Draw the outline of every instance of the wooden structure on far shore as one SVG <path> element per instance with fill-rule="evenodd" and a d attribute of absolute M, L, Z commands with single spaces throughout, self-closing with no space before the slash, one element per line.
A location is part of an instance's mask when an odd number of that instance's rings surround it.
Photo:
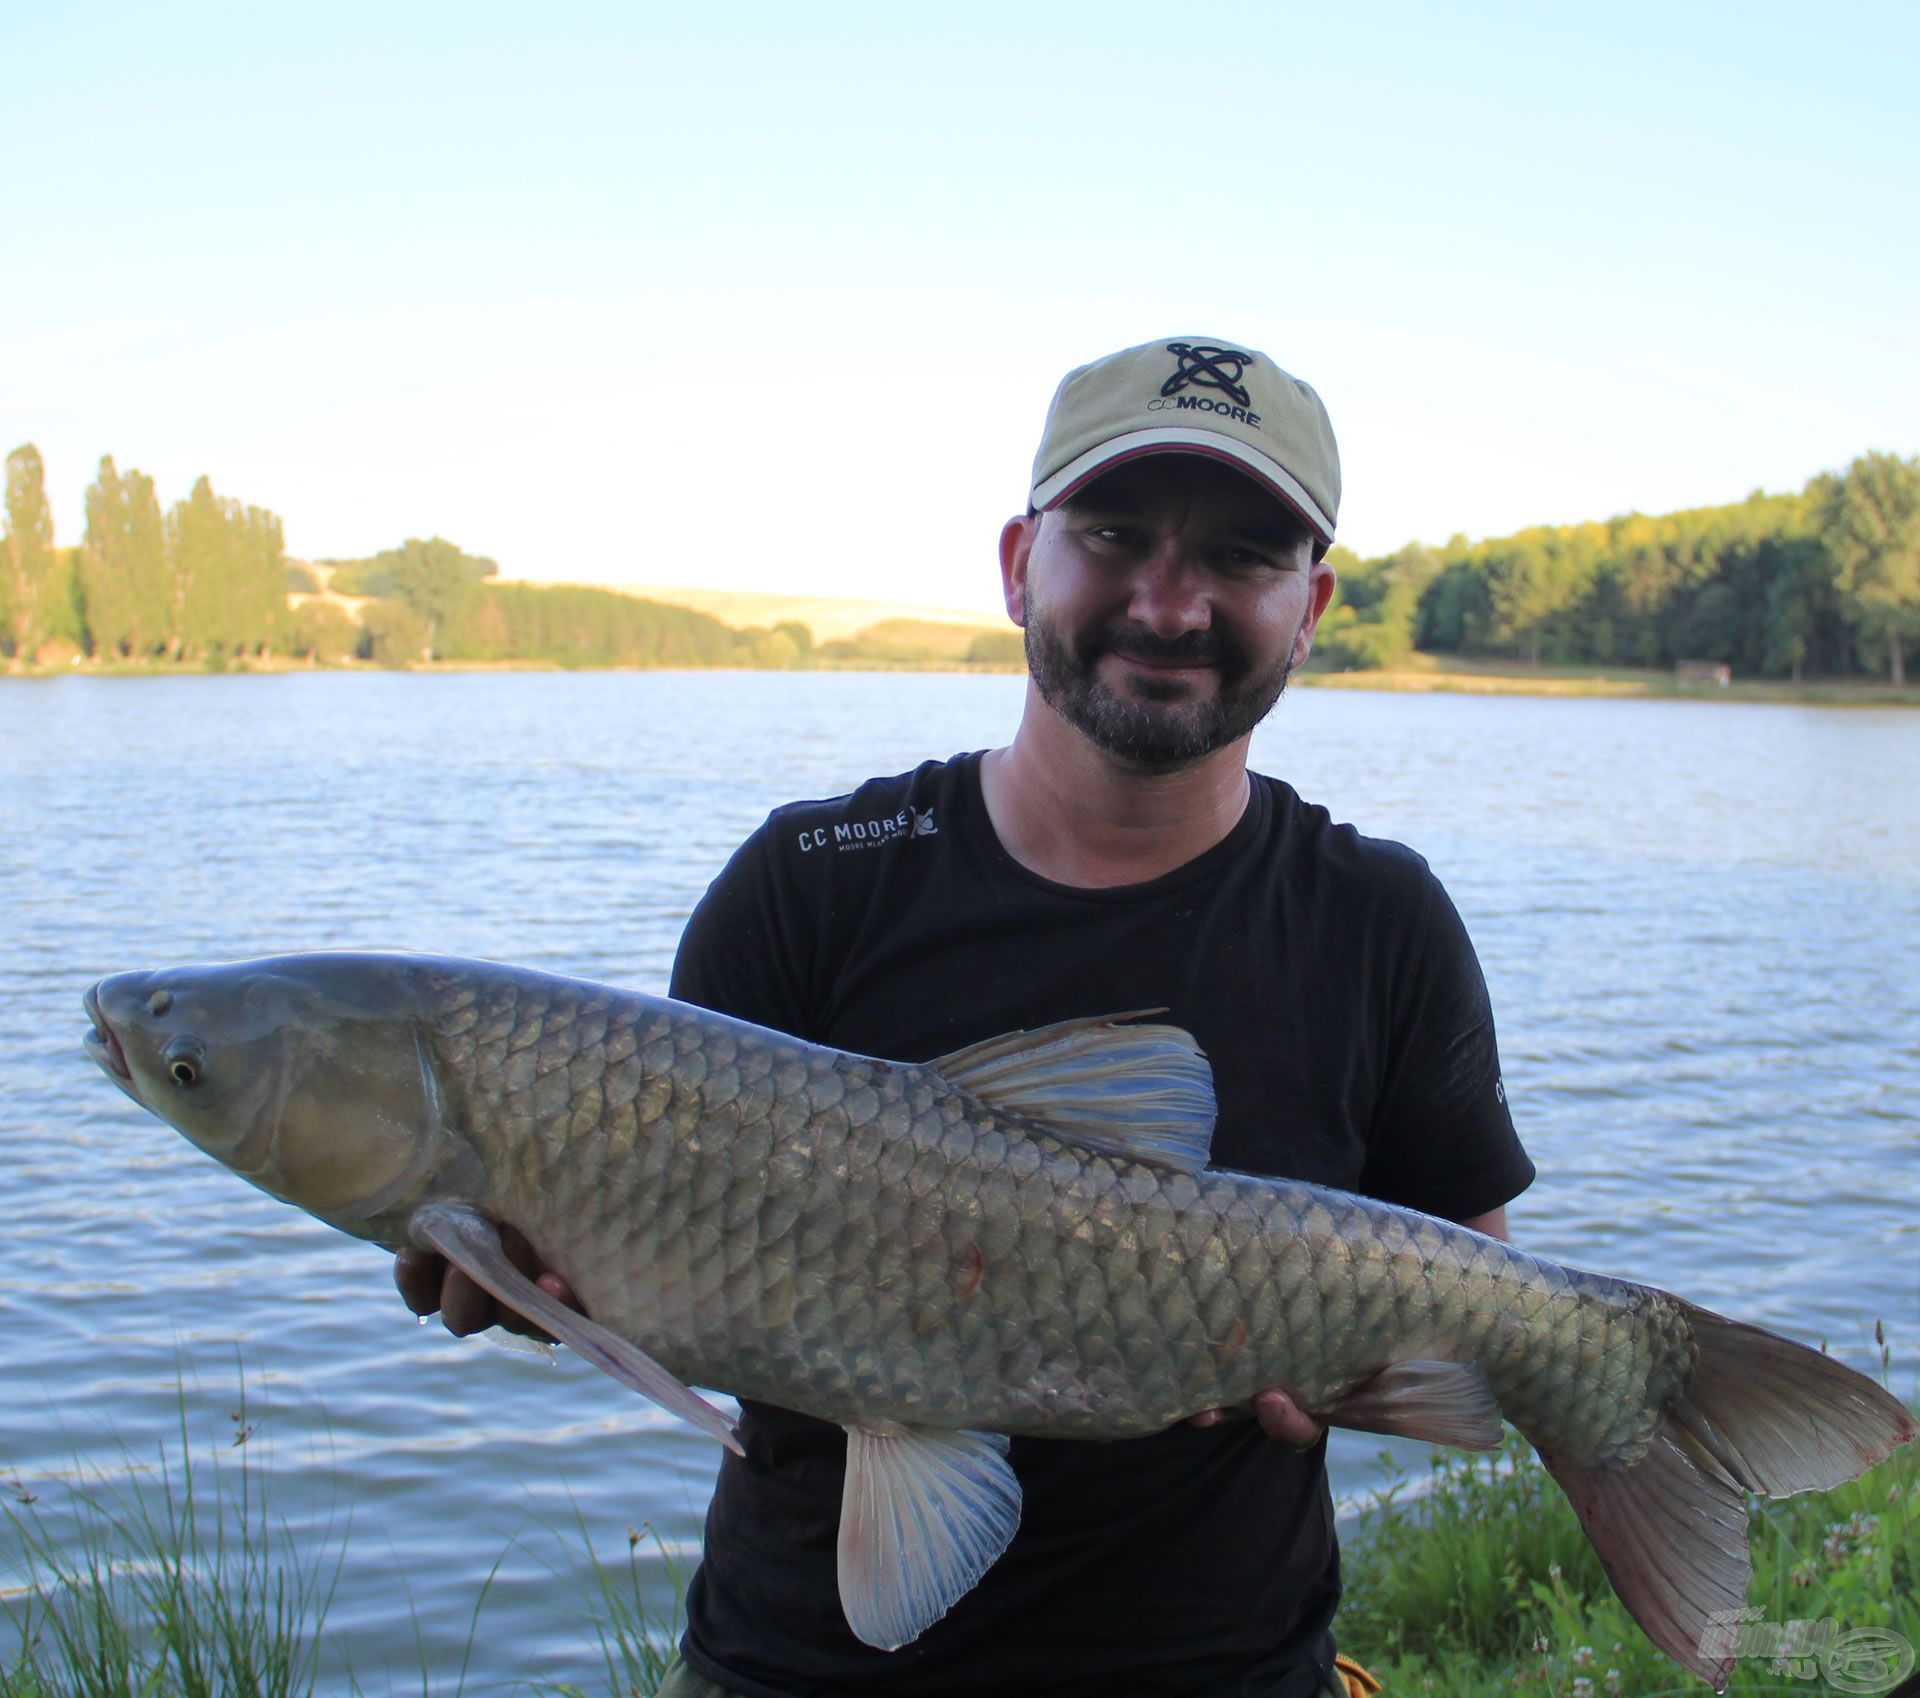
<path fill-rule="evenodd" d="M 1676 679 L 1683 683 L 1708 683 L 1724 686 L 1731 684 L 1731 666 L 1727 663 L 1708 660 L 1683 660 L 1676 662 Z"/>

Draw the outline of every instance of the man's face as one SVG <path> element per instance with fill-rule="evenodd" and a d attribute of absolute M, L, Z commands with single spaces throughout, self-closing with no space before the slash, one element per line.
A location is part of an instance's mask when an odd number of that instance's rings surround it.
<path fill-rule="evenodd" d="M 1168 453 L 1119 466 L 1052 511 L 1007 525 L 1002 544 L 1009 613 L 1024 627 L 1030 675 L 1042 699 L 1099 748 L 1135 766 L 1162 771 L 1184 766 L 1247 735 L 1275 704 L 1293 667 L 1303 660 L 1333 587 L 1332 568 L 1311 561 L 1311 539 L 1298 519 L 1263 488 L 1231 468 L 1198 456 Z"/>

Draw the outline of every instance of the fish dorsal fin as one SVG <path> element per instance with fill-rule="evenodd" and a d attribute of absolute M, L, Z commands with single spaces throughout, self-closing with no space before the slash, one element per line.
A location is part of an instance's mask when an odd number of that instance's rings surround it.
<path fill-rule="evenodd" d="M 1197 1173 L 1207 1165 L 1216 1114 L 1211 1069 L 1196 1041 L 1183 1029 L 1163 1024 L 1128 1024 L 1155 1010 L 1072 1020 L 997 1037 L 958 1050 L 929 1064 L 948 1081 L 994 1107 L 1023 1116 L 1064 1141 L 1123 1159 Z"/>
<path fill-rule="evenodd" d="M 837 1550 L 838 1583 L 844 1614 L 857 1639 L 881 1649 L 892 1650 L 913 1640 L 971 1590 L 1009 1544 L 1020 1520 L 1021 1491 L 1007 1459 L 1008 1440 L 1002 1435 L 872 1421 L 847 1427 L 848 1448 Z"/>

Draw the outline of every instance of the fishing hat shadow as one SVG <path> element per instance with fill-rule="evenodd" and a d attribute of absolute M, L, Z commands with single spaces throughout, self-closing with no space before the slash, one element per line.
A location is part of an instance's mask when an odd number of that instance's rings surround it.
<path fill-rule="evenodd" d="M 1033 469 L 1030 503 L 1037 512 L 1055 507 L 1100 474 L 1129 459 L 1170 452 L 1200 454 L 1228 463 L 1266 487 L 1305 522 L 1316 538 L 1316 559 L 1332 543 L 1341 487 L 1338 452 L 1329 416 L 1316 391 L 1279 368 L 1266 355 L 1224 341 L 1196 338 L 1150 342 L 1115 353 L 1067 373 L 1053 397 Z"/>

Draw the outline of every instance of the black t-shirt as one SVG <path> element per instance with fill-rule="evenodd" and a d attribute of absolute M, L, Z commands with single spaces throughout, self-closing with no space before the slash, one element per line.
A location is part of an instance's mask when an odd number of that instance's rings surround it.
<path fill-rule="evenodd" d="M 1212 1065 L 1219 1108 L 1212 1165 L 1327 1184 L 1461 1220 L 1505 1204 L 1534 1176 L 1507 1114 L 1485 984 L 1457 913 L 1421 858 L 1401 845 L 1365 838 L 1274 779 L 1254 775 L 1246 813 L 1222 843 L 1149 884 L 1107 889 L 1063 887 L 1031 874 L 1002 849 L 985 809 L 976 753 L 869 783 L 844 798 L 781 807 L 736 853 L 690 919 L 674 969 L 673 995 L 825 1045 L 919 1062 L 1002 1032 L 1082 1016 L 1154 1009 L 1198 1038 Z M 855 1695 L 1278 1698 L 1313 1693 L 1330 1662 L 1339 1569 L 1322 1451 L 1293 1453 L 1244 1421 L 1109 1444 L 1015 1438 L 1010 1458 L 1024 1492 L 1020 1531 L 979 1585 L 916 1641 L 889 1654 L 854 1640 L 839 1610 L 834 1556 L 846 1440 L 839 1427 L 756 1402 L 743 1410 L 744 1459 L 725 1457 L 709 1513 L 704 1558 L 690 1586 L 684 1655 L 695 1670 L 750 1698 L 851 1698 Z"/>

